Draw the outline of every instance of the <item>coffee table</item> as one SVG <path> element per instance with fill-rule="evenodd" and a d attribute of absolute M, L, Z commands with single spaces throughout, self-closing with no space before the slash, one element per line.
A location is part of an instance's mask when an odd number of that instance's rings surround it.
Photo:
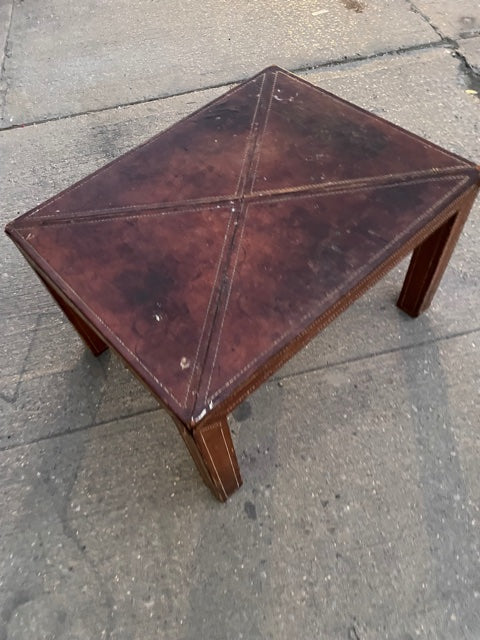
<path fill-rule="evenodd" d="M 178 123 L 12 222 L 6 230 L 93 353 L 98 355 L 110 345 L 170 413 L 207 485 L 220 500 L 226 500 L 242 483 L 227 419 L 228 413 L 322 329 L 412 250 L 413 255 L 397 305 L 408 314 L 415 317 L 429 306 L 479 188 L 480 168 L 279 68 L 271 66 Z"/>

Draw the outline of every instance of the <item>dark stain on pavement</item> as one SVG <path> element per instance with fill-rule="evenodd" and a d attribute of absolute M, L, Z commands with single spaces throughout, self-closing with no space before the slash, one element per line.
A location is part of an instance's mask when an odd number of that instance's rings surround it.
<path fill-rule="evenodd" d="M 360 13 L 364 11 L 365 7 L 365 3 L 360 1 L 361 0 L 340 0 L 340 1 L 347 9 L 352 10 L 358 13 Z"/>
<path fill-rule="evenodd" d="M 240 422 L 244 421 L 251 417 L 252 413 L 252 409 L 250 403 L 247 401 L 243 401 L 233 412 L 234 419 Z"/>
<path fill-rule="evenodd" d="M 256 508 L 254 504 L 250 501 L 246 501 L 244 505 L 244 509 L 249 519 L 254 520 L 258 519 L 257 518 Z"/>

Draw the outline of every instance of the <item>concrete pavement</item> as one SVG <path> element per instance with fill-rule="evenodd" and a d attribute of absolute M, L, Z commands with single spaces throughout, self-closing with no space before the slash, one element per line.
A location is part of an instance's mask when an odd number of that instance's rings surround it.
<path fill-rule="evenodd" d="M 430 311 L 414 322 L 394 307 L 406 264 L 395 269 L 236 411 L 231 422 L 245 485 L 225 506 L 215 502 L 203 485 L 171 421 L 111 353 L 92 358 L 6 237 L 1 237 L 0 434 L 0 640 L 160 639 L 333 640 L 479 640 L 480 632 L 480 282 L 479 207 L 477 203 Z M 1 108 L 0 153 L 2 224 L 224 92 L 229 85 L 274 62 L 300 73 L 313 82 L 465 156 L 480 162 L 480 102 L 479 97 L 480 3 L 474 0 L 340 0 L 284 2 L 160 2 L 109 0 L 103 3 L 0 1 Z"/>

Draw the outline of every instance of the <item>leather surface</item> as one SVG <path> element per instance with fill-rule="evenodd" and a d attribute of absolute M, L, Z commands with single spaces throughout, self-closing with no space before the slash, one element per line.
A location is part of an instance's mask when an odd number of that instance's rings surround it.
<path fill-rule="evenodd" d="M 36 267 L 63 296 L 113 346 L 160 399 L 187 425 L 198 423 L 331 306 L 390 257 L 480 179 L 475 165 L 272 66 L 181 122 L 8 225 L 7 231 Z"/>

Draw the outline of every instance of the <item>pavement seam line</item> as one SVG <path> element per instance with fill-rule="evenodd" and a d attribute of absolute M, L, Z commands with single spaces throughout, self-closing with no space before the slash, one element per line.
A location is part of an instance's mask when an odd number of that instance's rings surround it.
<path fill-rule="evenodd" d="M 12 445 L 2 446 L 0 444 L 0 453 L 17 449 L 21 447 L 25 447 L 51 440 L 67 436 L 75 435 L 89 430 L 103 427 L 109 424 L 138 417 L 145 416 L 158 411 L 164 411 L 160 404 L 159 406 L 131 414 L 126 414 L 110 419 L 87 425 L 85 425 L 69 430 L 39 437 L 28 441 L 13 443 Z"/>
<path fill-rule="evenodd" d="M 421 348 L 438 343 L 446 342 L 453 339 L 464 337 L 480 332 L 480 327 L 477 328 L 455 333 L 437 338 L 428 339 L 414 344 L 395 347 L 339 361 L 333 362 L 280 376 L 274 376 L 267 382 L 279 382 L 297 377 L 303 375 L 341 366 L 366 360 L 396 353 L 403 351 L 408 351 L 412 349 Z"/>
<path fill-rule="evenodd" d="M 200 94 L 206 91 L 231 87 L 245 80 L 247 78 L 238 78 L 228 81 L 171 94 L 154 96 L 149 98 L 122 103 L 68 114 L 49 117 L 43 119 L 15 124 L 5 127 L 0 127 L 0 133 L 13 130 L 19 129 L 86 116 L 165 100 L 177 97 Z M 455 49 L 456 43 L 446 39 L 404 47 L 361 56 L 354 56 L 338 60 L 334 60 L 302 66 L 289 71 L 294 74 L 300 74 L 314 72 L 321 69 L 371 61 L 388 56 L 401 55 L 441 48 L 448 49 Z"/>
<path fill-rule="evenodd" d="M 439 27 L 436 26 L 428 16 L 423 11 L 418 8 L 414 2 L 416 0 L 407 0 L 407 2 L 410 7 L 412 12 L 420 16 L 432 29 L 441 39 L 443 41 L 449 41 L 449 38 L 442 33 Z"/>
<path fill-rule="evenodd" d="M 0 123 L 4 120 L 5 114 L 6 100 L 9 84 L 6 73 L 6 62 L 10 46 L 10 38 L 13 20 L 15 2 L 12 0 L 6 36 L 2 62 L 0 70 Z M 5 86 L 2 88 L 2 83 Z"/>
<path fill-rule="evenodd" d="M 282 376 L 275 376 L 270 378 L 265 384 L 277 383 L 303 375 L 341 366 L 402 351 L 406 351 L 448 341 L 453 339 L 470 335 L 480 332 L 480 327 L 456 333 L 410 345 L 396 347 L 382 351 L 376 352 L 353 358 L 335 362 L 293 373 Z M 109 424 L 124 420 L 147 415 L 159 411 L 163 411 L 161 405 L 132 414 L 126 414 L 110 419 L 79 427 L 71 430 L 43 436 L 29 441 L 15 443 L 9 446 L 0 446 L 0 453 L 17 449 L 21 447 L 27 447 L 42 442 L 72 435 L 92 429 L 100 428 Z"/>

